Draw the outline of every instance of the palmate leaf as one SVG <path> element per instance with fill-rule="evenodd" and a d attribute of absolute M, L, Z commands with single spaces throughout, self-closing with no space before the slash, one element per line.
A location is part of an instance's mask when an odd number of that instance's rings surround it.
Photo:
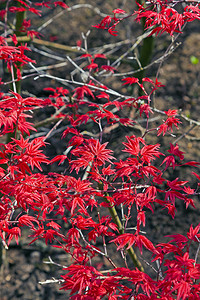
<path fill-rule="evenodd" d="M 100 166 L 105 165 L 106 162 L 113 163 L 110 161 L 114 159 L 115 158 L 111 155 L 114 151 L 107 149 L 106 148 L 106 147 L 108 143 L 100 144 L 99 140 L 89 139 L 88 138 L 83 146 L 80 146 L 75 149 L 71 151 L 74 156 L 80 157 L 75 160 L 70 161 L 71 169 L 75 169 L 77 173 L 79 171 L 81 167 L 86 168 L 90 165 L 96 166 Z"/>
<path fill-rule="evenodd" d="M 32 170 L 36 167 L 40 170 L 42 171 L 41 164 L 42 163 L 49 163 L 49 161 L 45 155 L 40 148 L 44 147 L 45 145 L 44 138 L 42 137 L 33 139 L 30 143 L 28 139 L 24 139 L 22 135 L 21 134 L 20 140 L 14 139 L 13 137 L 13 144 L 15 143 L 20 147 L 20 151 L 16 146 L 15 152 L 16 150 L 17 156 L 15 153 L 14 158 L 19 163 L 17 164 L 16 162 L 16 167 L 19 166 L 19 170 L 20 170 L 20 166 L 22 163 L 31 165 Z"/>
<path fill-rule="evenodd" d="M 128 77 L 121 80 L 124 81 L 123 85 L 127 85 L 127 84 L 131 85 L 132 84 L 139 83 L 139 79 L 135 77 Z"/>
<path fill-rule="evenodd" d="M 156 251 L 155 247 L 154 246 L 151 241 L 144 236 L 137 233 L 133 234 L 125 233 L 126 234 L 122 234 L 118 237 L 111 241 L 120 245 L 117 247 L 117 251 L 118 250 L 125 248 L 128 250 L 129 249 L 135 244 L 139 249 L 142 255 L 142 246 L 143 246 L 147 249 L 152 252 Z"/>
<path fill-rule="evenodd" d="M 80 87 L 76 87 L 78 88 L 74 89 L 74 92 L 73 97 L 77 97 L 78 100 L 82 100 L 83 99 L 85 95 L 89 95 L 90 96 L 94 99 L 94 95 L 90 88 L 88 86 L 84 85 Z"/>

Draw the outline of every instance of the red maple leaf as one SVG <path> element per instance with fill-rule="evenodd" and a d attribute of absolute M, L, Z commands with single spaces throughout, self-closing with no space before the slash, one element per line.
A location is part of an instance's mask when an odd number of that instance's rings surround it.
<path fill-rule="evenodd" d="M 129 77 L 122 79 L 122 81 L 126 81 L 122 84 L 125 85 L 130 84 L 128 85 L 134 84 L 139 82 L 139 79 L 134 77 Z"/>
<path fill-rule="evenodd" d="M 79 157 L 79 158 L 70 162 L 71 166 L 72 166 L 72 170 L 75 169 L 77 173 L 79 171 L 81 167 L 85 168 L 91 164 L 91 167 L 94 163 L 94 166 L 101 166 L 105 164 L 105 162 L 110 162 L 111 164 L 111 159 L 115 158 L 110 154 L 114 151 L 107 149 L 106 148 L 106 147 L 108 143 L 100 144 L 99 140 L 91 139 L 90 139 L 86 141 L 84 145 L 72 150 L 72 154 Z"/>

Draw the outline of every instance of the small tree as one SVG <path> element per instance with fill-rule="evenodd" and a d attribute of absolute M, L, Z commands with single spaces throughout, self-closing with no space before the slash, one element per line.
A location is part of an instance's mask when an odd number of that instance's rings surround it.
<path fill-rule="evenodd" d="M 139 67 L 124 74 L 118 71 L 120 62 L 131 52 L 129 51 L 109 64 L 109 54 L 105 54 L 106 47 L 91 51 L 87 48 L 87 35 L 83 35 L 83 43 L 79 40 L 75 48 L 39 39 L 39 32 L 30 28 L 31 24 L 26 15 L 34 14 L 40 16 L 47 10 L 59 6 L 63 9 L 57 16 L 74 9 L 76 5 L 70 8 L 62 1 L 48 1 L 36 2 L 16 0 L 17 1 L 1 1 L 1 14 L 3 30 L 1 37 L 0 56 L 11 77 L 11 81 L 3 78 L 1 82 L 2 89 L 0 107 L 1 137 L 7 136 L 6 142 L 0 145 L 0 187 L 1 191 L 0 214 L 0 233 L 3 247 L 7 250 L 13 237 L 18 242 L 21 235 L 21 228 L 25 226 L 30 229 L 31 244 L 40 239 L 49 245 L 60 248 L 72 257 L 71 265 L 64 269 L 62 279 L 62 289 L 70 291 L 71 299 L 199 299 L 200 295 L 200 266 L 197 262 L 199 251 L 200 225 L 195 226 L 191 224 L 186 236 L 174 233 L 169 242 L 154 245 L 143 230 L 146 224 L 146 211 L 154 212 L 154 204 L 159 205 L 168 211 L 172 218 L 176 217 L 176 201 L 183 201 L 186 206 L 195 206 L 195 197 L 199 195 L 198 186 L 193 189 L 184 178 L 169 178 L 168 171 L 172 170 L 198 167 L 199 163 L 184 160 L 184 154 L 177 143 L 171 143 L 166 152 L 158 142 L 149 143 L 147 139 L 150 132 L 156 141 L 161 136 L 171 135 L 181 124 L 178 109 L 159 110 L 151 104 L 153 96 L 162 85 L 157 78 L 153 79 L 147 77 L 141 78 L 141 71 L 149 67 L 135 56 Z M 175 42 L 186 24 L 200 18 L 199 1 L 167 1 L 161 0 L 145 3 L 137 3 L 137 11 L 127 12 L 121 9 L 113 9 L 113 16 L 104 16 L 101 22 L 93 27 L 106 30 L 112 36 L 117 36 L 117 26 L 131 17 L 139 23 L 143 18 L 145 31 L 136 40 L 130 50 L 133 51 L 144 38 L 155 36 L 167 32 L 173 39 L 161 61 L 175 49 Z M 26 43 L 34 43 L 65 50 L 77 54 L 77 59 L 67 56 L 68 61 L 81 76 L 81 81 L 70 78 L 61 78 L 47 73 L 47 67 L 40 68 L 35 65 L 34 59 L 29 57 L 29 49 Z M 49 97 L 38 98 L 31 95 L 24 97 L 21 91 L 21 84 L 31 77 L 38 81 L 42 78 L 52 79 L 59 83 L 59 87 L 44 88 Z M 62 153 L 50 159 L 43 153 L 47 138 L 63 123 L 62 138 L 67 140 L 67 149 Z M 131 134 L 121 138 L 123 146 L 121 158 L 108 146 L 107 136 L 112 130 L 122 126 L 128 128 Z M 121 75 L 123 87 L 137 86 L 139 91 L 132 94 L 122 93 L 120 86 L 116 91 L 103 81 L 107 77 L 112 80 Z M 137 247 L 142 257 L 144 247 L 152 256 L 152 263 L 156 262 L 155 277 L 148 275 L 148 271 L 136 254 Z M 33 112 L 50 108 L 54 111 L 50 117 L 36 122 Z M 44 173 L 45 164 L 64 164 L 65 172 Z M 164 120 L 158 125 L 152 125 L 150 117 L 153 112 L 160 114 Z M 54 123 L 46 135 L 32 135 L 42 126 L 47 126 Z M 109 262 L 109 269 L 96 264 L 96 257 Z M 196 257 L 190 257 L 190 246 L 196 244 Z M 26 65 L 32 68 L 27 76 L 22 73 Z M 193 171 L 193 181 L 200 180 L 200 176 Z M 140 128 L 140 136 L 133 133 L 134 128 Z M 144 128 L 140 126 L 140 117 L 146 123 Z M 13 88 L 8 92 L 5 88 L 11 83 Z M 198 122 L 183 116 L 187 121 Z M 28 122 L 32 115 L 34 123 Z M 114 250 L 118 255 L 115 260 Z M 15 16 L 13 20 L 11 14 Z"/>

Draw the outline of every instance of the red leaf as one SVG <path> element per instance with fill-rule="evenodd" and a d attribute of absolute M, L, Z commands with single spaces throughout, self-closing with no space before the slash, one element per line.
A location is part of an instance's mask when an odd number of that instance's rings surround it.
<path fill-rule="evenodd" d="M 113 10 L 112 12 L 115 14 L 124 14 L 127 12 L 123 10 L 118 8 L 118 9 Z"/>
<path fill-rule="evenodd" d="M 65 9 L 69 8 L 64 2 L 60 1 L 55 1 L 54 4 L 56 6 L 60 6 Z"/>
<path fill-rule="evenodd" d="M 18 244 L 19 236 L 21 236 L 21 231 L 19 227 L 14 227 L 8 230 L 8 237 L 9 235 L 8 241 L 8 245 L 9 245 L 13 237 L 15 238 L 17 244 Z"/>
<path fill-rule="evenodd" d="M 153 252 L 155 251 L 155 248 L 152 242 L 144 236 L 143 235 L 139 235 L 138 233 L 136 241 L 136 245 L 137 245 L 142 255 L 142 245 L 150 251 Z"/>
<path fill-rule="evenodd" d="M 139 83 L 139 79 L 134 77 L 128 77 L 121 80 L 126 82 L 124 83 L 122 84 L 124 85 L 129 84 L 129 85 L 137 83 Z"/>
<path fill-rule="evenodd" d="M 200 234 L 198 233 L 200 229 L 200 224 L 198 225 L 193 229 L 193 227 L 191 224 L 189 232 L 187 233 L 188 239 L 192 240 L 196 242 L 198 241 L 199 243 L 199 239 L 196 239 L 200 237 Z"/>
<path fill-rule="evenodd" d="M 59 165 L 63 163 L 67 158 L 67 156 L 65 155 L 58 155 L 54 157 L 49 163 L 51 164 L 55 162 L 60 161 L 59 164 Z"/>
<path fill-rule="evenodd" d="M 109 242 L 113 242 L 120 245 L 117 248 L 117 250 L 124 248 L 126 245 L 128 250 L 130 247 L 131 249 L 132 245 L 136 242 L 136 236 L 137 235 L 133 234 L 125 233 L 127 234 L 122 234 L 118 237 L 111 241 Z"/>
<path fill-rule="evenodd" d="M 173 235 L 168 235 L 166 236 L 171 237 L 174 239 L 169 242 L 183 243 L 187 243 L 188 241 L 188 239 L 184 236 L 180 234 L 177 234 Z"/>
<path fill-rule="evenodd" d="M 33 225 L 34 227 L 33 222 L 37 222 L 35 223 L 39 224 L 38 220 L 34 217 L 28 215 L 24 215 L 22 216 L 18 219 L 19 225 L 18 223 L 19 227 L 24 226 L 24 225 L 33 227 Z"/>
<path fill-rule="evenodd" d="M 60 230 L 61 226 L 53 221 L 50 222 L 45 225 L 48 226 L 58 230 Z"/>
<path fill-rule="evenodd" d="M 110 159 L 114 159 L 113 155 L 112 157 L 111 155 L 113 151 L 108 149 L 106 149 L 106 147 L 108 143 L 100 144 L 99 140 L 90 139 L 86 141 L 86 143 L 81 147 L 79 147 L 73 150 L 72 149 L 72 154 L 76 156 L 81 157 L 76 160 L 71 161 L 70 164 L 72 165 L 72 169 L 74 169 L 78 172 L 82 166 L 83 167 L 86 168 L 87 166 L 91 164 L 91 165 L 94 164 L 94 166 L 101 166 L 105 164 L 105 162 L 109 162 L 111 163 Z"/>
<path fill-rule="evenodd" d="M 95 54 L 94 56 L 94 60 L 96 58 L 102 58 L 107 59 L 106 55 L 102 54 Z"/>
<path fill-rule="evenodd" d="M 102 65 L 101 68 L 102 69 L 109 72 L 114 73 L 114 71 L 117 71 L 117 69 L 109 65 Z"/>
<path fill-rule="evenodd" d="M 95 98 L 93 93 L 90 88 L 86 86 L 81 86 L 83 87 L 76 87 L 78 88 L 74 89 L 75 93 L 74 92 L 73 97 L 77 96 L 78 101 L 79 99 L 81 100 L 83 99 L 85 95 L 89 95 L 90 96 L 94 99 Z"/>

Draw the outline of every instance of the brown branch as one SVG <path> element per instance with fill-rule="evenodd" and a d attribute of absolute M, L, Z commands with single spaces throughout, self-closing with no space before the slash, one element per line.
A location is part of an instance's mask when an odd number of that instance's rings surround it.
<path fill-rule="evenodd" d="M 18 42 L 31 42 L 35 44 L 40 45 L 46 46 L 54 48 L 61 50 L 68 51 L 66 52 L 82 53 L 83 51 L 77 49 L 77 47 L 75 47 L 64 45 L 57 43 L 44 40 L 43 40 L 36 38 L 31 39 L 30 37 L 24 36 L 19 36 L 21 37 L 17 37 Z M 6 38 L 7 43 L 11 43 L 12 42 L 12 38 Z"/>

